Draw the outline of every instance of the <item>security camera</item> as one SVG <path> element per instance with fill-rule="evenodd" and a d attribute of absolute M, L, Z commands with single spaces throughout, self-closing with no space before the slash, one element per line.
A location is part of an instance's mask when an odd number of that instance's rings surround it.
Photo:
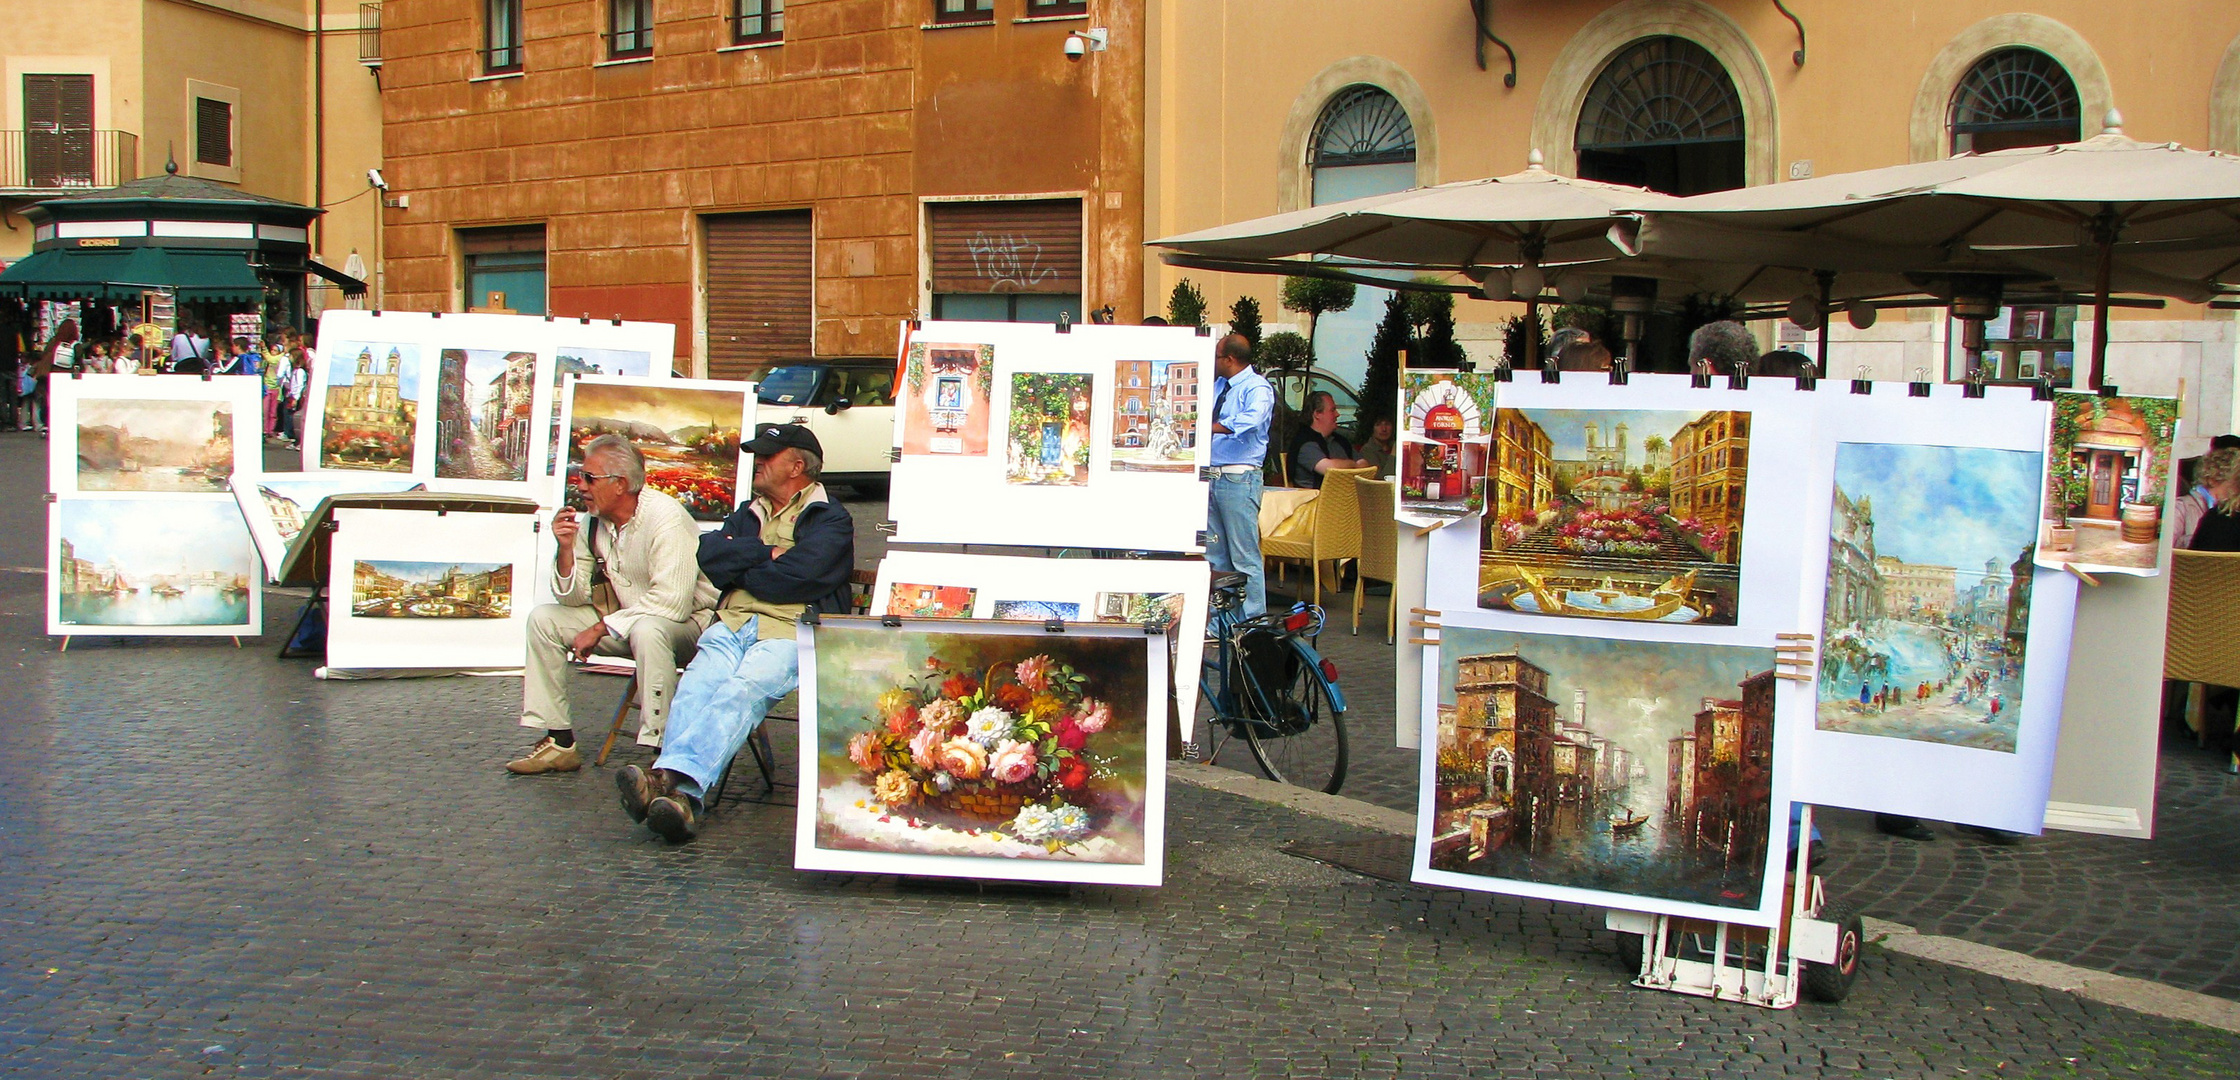
<path fill-rule="evenodd" d="M 378 190 L 387 191 L 388 186 L 381 172 L 378 168 L 367 169 L 366 177 L 370 186 Z"/>
<path fill-rule="evenodd" d="M 1096 27 L 1085 31 L 1076 31 L 1068 34 L 1064 43 L 1065 55 L 1069 61 L 1078 62 L 1091 52 L 1102 52 L 1107 48 L 1109 37 L 1108 28 Z"/>
<path fill-rule="evenodd" d="M 1064 43 L 1064 52 L 1067 59 L 1073 62 L 1078 62 L 1082 60 L 1089 50 L 1086 40 L 1078 34 L 1069 34 Z"/>

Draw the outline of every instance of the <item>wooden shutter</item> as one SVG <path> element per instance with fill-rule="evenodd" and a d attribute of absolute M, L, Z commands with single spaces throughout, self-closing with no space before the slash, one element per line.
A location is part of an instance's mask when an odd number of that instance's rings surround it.
<path fill-rule="evenodd" d="M 772 364 L 808 359 L 814 352 L 812 216 L 805 210 L 706 216 L 705 274 L 708 377 L 724 379 L 751 378 Z"/>
<path fill-rule="evenodd" d="M 198 97 L 196 101 L 196 150 L 198 163 L 231 168 L 233 162 L 232 105 L 224 101 Z"/>
<path fill-rule="evenodd" d="M 1082 209 L 1078 199 L 931 203 L 928 208 L 933 293 L 1039 293 L 1078 294 L 1083 292 Z"/>
<path fill-rule="evenodd" d="M 26 171 L 32 187 L 53 187 L 93 183 L 93 76 L 78 74 L 28 74 L 24 76 L 24 99 Z"/>

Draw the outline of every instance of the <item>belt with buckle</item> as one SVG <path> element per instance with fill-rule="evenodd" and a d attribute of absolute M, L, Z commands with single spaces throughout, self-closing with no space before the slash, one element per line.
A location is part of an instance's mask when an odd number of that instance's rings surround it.
<path fill-rule="evenodd" d="M 1218 471 L 1224 473 L 1242 473 L 1257 472 L 1261 470 L 1263 466 L 1248 464 L 1228 464 L 1213 466 Z"/>

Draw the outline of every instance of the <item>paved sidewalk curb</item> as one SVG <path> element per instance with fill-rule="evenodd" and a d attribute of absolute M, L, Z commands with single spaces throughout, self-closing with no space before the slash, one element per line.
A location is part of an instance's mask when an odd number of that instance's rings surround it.
<path fill-rule="evenodd" d="M 1864 920 L 1868 940 L 1890 951 L 2030 985 L 2056 990 L 2152 1016 L 2183 1021 L 2240 1034 L 2240 1002 L 2142 980 L 2051 961 L 1958 938 L 1921 934 L 1908 925 L 1869 918 Z M 1169 761 L 1168 776 L 1177 781 L 1292 809 L 1318 818 L 1393 835 L 1414 835 L 1414 815 L 1358 800 L 1302 789 L 1200 763 Z"/>

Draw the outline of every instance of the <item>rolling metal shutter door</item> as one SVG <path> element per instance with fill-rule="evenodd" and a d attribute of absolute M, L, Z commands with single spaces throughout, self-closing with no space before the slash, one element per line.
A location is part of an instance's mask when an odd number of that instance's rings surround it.
<path fill-rule="evenodd" d="M 751 378 L 772 363 L 804 359 L 813 355 L 814 339 L 812 305 L 813 257 L 811 212 L 807 210 L 706 216 L 706 288 L 707 374 L 711 379 Z"/>
<path fill-rule="evenodd" d="M 934 203 L 928 204 L 932 283 L 934 293 L 1035 293 L 1080 294 L 1083 290 L 1082 205 L 1079 199 Z"/>

